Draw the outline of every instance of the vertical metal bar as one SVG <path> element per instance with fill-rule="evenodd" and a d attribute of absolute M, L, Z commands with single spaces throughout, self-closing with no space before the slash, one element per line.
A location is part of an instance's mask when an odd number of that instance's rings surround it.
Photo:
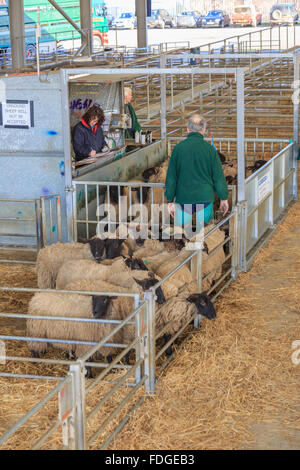
<path fill-rule="evenodd" d="M 76 426 L 75 439 L 76 443 L 75 446 L 77 450 L 86 450 L 86 439 L 85 432 L 86 428 L 85 405 L 85 388 L 84 379 L 83 368 L 81 363 L 77 362 L 76 364 L 70 366 L 70 371 L 73 375 L 74 379 L 74 392 L 76 415 Z"/>
<path fill-rule="evenodd" d="M 142 328 L 141 315 L 141 311 L 138 311 L 135 316 L 135 338 L 137 338 L 140 334 L 140 332 Z M 140 360 L 142 353 L 142 347 L 141 340 L 139 340 L 136 345 L 135 348 L 136 353 L 135 358 L 136 363 Z M 142 363 L 136 370 L 136 384 L 137 382 L 138 384 L 142 377 Z M 139 304 L 139 295 L 137 294 L 134 299 L 134 307 L 135 311 L 138 308 Z"/>
<path fill-rule="evenodd" d="M 43 242 L 43 246 L 46 246 L 47 244 L 47 219 L 45 203 L 45 199 L 43 196 L 41 199 L 42 218 L 42 228 Z"/>
<path fill-rule="evenodd" d="M 269 207 L 269 221 L 271 226 L 275 225 L 274 224 L 273 208 L 274 206 L 274 161 L 272 161 L 270 167 L 270 171 L 271 189 L 271 195 L 269 198 L 269 203 L 268 201 Z"/>
<path fill-rule="evenodd" d="M 50 240 L 52 244 L 53 242 L 53 224 L 52 207 L 52 198 L 50 197 L 46 199 L 48 201 L 49 209 L 50 228 Z"/>
<path fill-rule="evenodd" d="M 63 144 L 64 152 L 65 174 L 66 202 L 67 227 L 68 233 L 67 237 L 69 241 L 73 240 L 73 199 L 71 189 L 72 191 L 72 163 L 71 148 L 70 125 L 69 127 L 70 120 L 69 99 L 68 82 L 68 78 L 66 70 L 62 69 L 60 70 L 61 92 L 62 116 L 62 122 L 66 124 L 63 127 Z"/>
<path fill-rule="evenodd" d="M 78 231 L 77 212 L 77 187 L 74 183 L 72 186 L 73 192 L 72 190 L 73 209 L 72 211 L 73 215 L 73 239 L 76 243 L 77 242 L 78 236 Z"/>
<path fill-rule="evenodd" d="M 192 258 L 193 263 L 195 263 L 193 267 L 191 268 L 196 270 L 196 277 L 198 290 L 198 294 L 202 292 L 202 256 L 203 252 L 202 251 L 202 247 L 201 247 L 197 249 L 197 255 Z M 201 316 L 199 315 L 198 314 L 194 320 L 194 327 L 197 328 L 200 326 L 201 320 Z M 202 246 L 202 241 L 201 244 Z"/>
<path fill-rule="evenodd" d="M 42 230 L 41 219 L 41 202 L 38 198 L 35 202 L 35 207 L 36 227 L 36 231 L 37 243 L 36 245 L 37 249 L 37 253 L 43 246 Z"/>
<path fill-rule="evenodd" d="M 161 100 L 161 109 L 160 113 L 161 121 L 161 139 L 165 139 L 166 137 L 167 132 L 166 111 L 166 76 L 162 74 L 160 77 Z M 160 67 L 164 69 L 166 62 L 166 58 L 165 56 L 161 56 L 160 61 Z"/>
<path fill-rule="evenodd" d="M 62 235 L 61 216 L 61 201 L 60 196 L 56 196 L 56 206 L 57 224 L 57 242 L 61 242 L 62 240 Z"/>
<path fill-rule="evenodd" d="M 147 356 L 145 363 L 145 372 L 148 377 L 147 381 L 145 383 L 146 390 L 151 393 L 155 393 L 155 359 L 156 355 L 155 332 L 155 309 L 154 292 L 151 290 L 145 292 L 144 296 L 148 306 L 147 311 L 148 314 L 147 319 L 147 342 L 146 346 Z"/>
<path fill-rule="evenodd" d="M 294 57 L 294 83 L 296 87 L 294 92 L 298 91 L 294 100 L 293 99 L 294 105 L 293 128 L 293 139 L 294 143 L 293 148 L 293 168 L 295 171 L 293 177 L 293 194 L 295 199 L 298 199 L 298 178 L 297 174 L 298 168 L 298 164 L 297 160 L 298 156 L 299 138 L 299 82 L 300 53 L 295 52 Z"/>
<path fill-rule="evenodd" d="M 240 236 L 240 269 L 244 272 L 248 271 L 247 270 L 247 201 L 244 201 L 239 204 L 240 206 L 241 214 L 240 218 L 241 224 L 239 232 Z"/>
<path fill-rule="evenodd" d="M 278 26 L 279 30 L 278 28 L 279 40 L 279 52 L 281 52 L 281 28 L 280 23 Z"/>
<path fill-rule="evenodd" d="M 86 238 L 89 238 L 89 234 L 88 219 L 88 196 L 87 185 L 86 182 L 84 186 L 85 188 L 85 215 L 86 233 Z"/>
<path fill-rule="evenodd" d="M 245 116 L 245 110 L 244 87 L 244 72 L 242 68 L 238 68 L 236 73 L 237 93 L 236 99 L 237 113 L 237 149 L 238 171 L 238 201 L 241 202 L 245 200 L 245 159 L 244 144 L 245 126 L 244 122 Z"/>

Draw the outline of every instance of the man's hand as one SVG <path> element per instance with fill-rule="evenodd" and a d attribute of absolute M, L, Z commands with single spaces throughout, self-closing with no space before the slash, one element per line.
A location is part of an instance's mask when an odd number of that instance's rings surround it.
<path fill-rule="evenodd" d="M 222 211 L 223 211 L 223 215 L 224 217 L 229 210 L 229 207 L 228 200 L 222 200 L 221 199 L 220 204 L 219 210 Z"/>
<path fill-rule="evenodd" d="M 96 155 L 96 150 L 91 150 L 90 154 L 89 152 L 89 157 L 92 157 Z"/>
<path fill-rule="evenodd" d="M 174 218 L 175 216 L 176 208 L 176 204 L 174 203 L 168 203 L 168 211 L 170 215 Z"/>

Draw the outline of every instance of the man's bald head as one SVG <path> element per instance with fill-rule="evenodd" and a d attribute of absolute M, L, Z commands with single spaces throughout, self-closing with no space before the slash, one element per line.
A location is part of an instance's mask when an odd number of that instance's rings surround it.
<path fill-rule="evenodd" d="M 124 103 L 127 104 L 131 102 L 132 98 L 132 89 L 129 87 L 124 87 Z"/>
<path fill-rule="evenodd" d="M 191 132 L 197 132 L 203 134 L 205 133 L 206 129 L 206 121 L 201 115 L 197 114 L 196 114 L 192 116 L 191 116 L 188 122 L 187 127 L 188 131 Z"/>

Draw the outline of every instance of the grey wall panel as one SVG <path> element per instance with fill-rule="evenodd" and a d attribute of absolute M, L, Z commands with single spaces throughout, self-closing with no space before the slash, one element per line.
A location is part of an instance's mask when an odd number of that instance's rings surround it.
<path fill-rule="evenodd" d="M 48 195 L 60 195 L 62 203 L 62 227 L 63 239 L 66 240 L 67 234 L 66 230 L 65 189 L 64 164 L 63 154 L 59 154 L 27 156 L 16 154 L 13 156 L 0 156 L 0 162 L 1 168 L 5 168 L 5 171 L 0 172 L 0 198 L 23 199 L 33 199 Z M 5 224 L 1 223 L 1 233 L 20 233 L 32 233 L 35 227 L 25 222 Z M 11 206 L 10 212 L 4 207 L 9 207 L 2 202 L 0 212 L 0 216 L 13 217 L 21 212 L 20 216 L 24 216 L 24 204 L 20 203 Z M 16 243 L 15 239 L 1 237 L 0 243 L 6 244 Z M 25 238 L 19 240 L 19 244 L 23 245 L 35 243 L 32 239 Z"/>
<path fill-rule="evenodd" d="M 3 107 L 7 100 L 19 100 L 32 101 L 33 105 L 33 126 L 28 129 L 15 129 L 5 128 L 4 125 L 0 125 L 0 130 L 1 154 L 9 154 L 13 152 L 48 152 L 63 151 L 62 121 L 61 116 L 61 100 L 59 80 L 58 74 L 43 75 L 43 80 L 48 80 L 45 82 L 41 82 L 36 75 L 28 75 L 20 77 L 9 77 L 0 79 L 0 101 Z"/>

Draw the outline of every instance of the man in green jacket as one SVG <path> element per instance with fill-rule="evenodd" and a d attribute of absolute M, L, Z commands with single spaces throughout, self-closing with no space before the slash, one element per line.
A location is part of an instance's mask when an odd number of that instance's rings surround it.
<path fill-rule="evenodd" d="M 174 218 L 174 225 L 187 227 L 192 225 L 192 214 L 196 212 L 197 227 L 204 222 L 208 222 L 213 216 L 213 204 L 216 192 L 221 201 L 220 208 L 225 216 L 229 209 L 228 200 L 228 189 L 221 162 L 218 154 L 215 148 L 205 141 L 203 137 L 206 131 L 206 122 L 204 118 L 197 114 L 191 117 L 188 122 L 187 129 L 188 135 L 186 139 L 175 146 L 172 153 L 167 173 L 166 182 L 166 196 L 168 203 L 168 211 Z"/>
<path fill-rule="evenodd" d="M 141 130 L 141 126 L 139 122 L 133 107 L 131 103 L 132 97 L 132 92 L 131 88 L 127 87 L 124 87 L 124 105 L 125 113 L 127 114 L 129 123 L 128 122 L 127 128 L 125 132 L 125 138 L 135 138 L 135 132 L 140 132 Z"/>

